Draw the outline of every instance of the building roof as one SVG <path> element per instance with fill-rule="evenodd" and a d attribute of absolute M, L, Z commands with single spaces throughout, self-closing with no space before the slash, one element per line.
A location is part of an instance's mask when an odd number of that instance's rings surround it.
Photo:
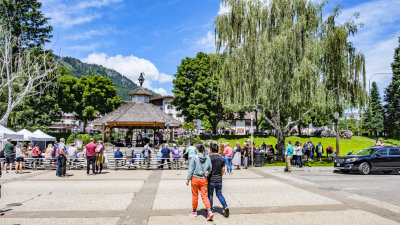
<path fill-rule="evenodd" d="M 149 101 L 160 100 L 158 99 L 172 98 L 173 100 L 174 96 L 167 95 L 169 96 L 163 96 L 149 99 L 151 100 Z"/>
<path fill-rule="evenodd" d="M 177 120 L 165 113 L 160 109 L 154 105 L 150 103 L 136 102 L 129 102 L 124 105 L 118 109 L 100 118 L 93 121 L 94 124 L 105 124 L 113 126 L 123 125 L 128 126 L 140 126 L 144 124 L 154 124 L 157 126 L 166 126 L 167 123 L 172 127 L 176 127 L 181 125 L 181 122 Z"/>
<path fill-rule="evenodd" d="M 138 88 L 134 90 L 129 93 L 130 96 L 141 95 L 150 96 L 150 98 L 153 94 L 145 89 L 146 88 L 139 87 L 141 88 Z"/>

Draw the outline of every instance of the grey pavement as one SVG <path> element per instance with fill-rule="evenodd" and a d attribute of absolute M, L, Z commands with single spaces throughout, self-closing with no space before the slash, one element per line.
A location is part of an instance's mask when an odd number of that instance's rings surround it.
<path fill-rule="evenodd" d="M 23 174 L 4 174 L 0 181 L 2 185 L 2 197 L 0 201 L 0 209 L 5 210 L 5 215 L 0 216 L 0 224 L 207 224 L 204 210 L 199 210 L 199 217 L 191 217 L 186 214 L 191 209 L 191 189 L 185 185 L 186 170 L 106 170 L 104 174 L 93 176 L 87 176 L 84 170 L 69 170 L 66 178 L 57 178 L 54 171 L 27 171 Z M 216 209 L 214 221 L 209 224 L 351 224 L 400 224 L 400 196 L 398 192 L 400 181 L 400 175 L 396 174 L 389 175 L 377 174 L 363 176 L 356 174 L 333 173 L 333 169 L 324 167 L 297 168 L 291 173 L 283 173 L 283 167 L 264 167 L 245 170 L 234 170 L 232 175 L 224 175 L 223 192 L 231 210 L 230 218 L 223 218 L 218 199 L 213 198 Z M 199 199 L 199 209 L 205 208 Z"/>

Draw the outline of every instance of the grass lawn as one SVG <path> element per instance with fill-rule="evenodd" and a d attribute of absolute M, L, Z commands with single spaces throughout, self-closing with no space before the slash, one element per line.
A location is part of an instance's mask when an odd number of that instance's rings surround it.
<path fill-rule="evenodd" d="M 340 155 L 346 155 L 350 151 L 354 152 L 365 148 L 373 146 L 375 142 L 375 140 L 366 137 L 354 136 L 353 135 L 352 139 L 339 139 L 340 149 Z M 320 141 L 323 146 L 325 151 L 324 155 L 326 155 L 326 147 L 332 146 L 335 152 L 336 146 L 336 138 L 312 137 L 305 137 L 291 136 L 286 138 L 286 142 L 290 140 L 294 144 L 297 140 L 304 144 L 307 140 L 311 140 L 316 146 Z M 231 146 L 235 146 L 235 142 L 239 142 L 242 146 L 245 141 L 250 140 L 250 136 L 243 136 L 239 138 L 237 136 L 232 138 L 225 136 L 224 138 L 220 138 L 217 140 L 224 142 L 229 142 Z M 254 137 L 254 141 L 256 146 L 261 146 L 264 141 L 267 145 L 271 145 L 275 146 L 277 142 L 276 138 L 272 136 L 266 137 Z M 400 145 L 400 143 L 396 144 L 396 140 L 383 139 L 387 145 Z"/>

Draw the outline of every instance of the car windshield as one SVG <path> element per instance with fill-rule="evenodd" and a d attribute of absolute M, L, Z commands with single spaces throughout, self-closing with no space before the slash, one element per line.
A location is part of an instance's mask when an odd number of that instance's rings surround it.
<path fill-rule="evenodd" d="M 359 151 L 354 154 L 355 155 L 370 155 L 376 151 L 376 149 L 374 148 L 366 148 L 368 149 L 364 149 Z"/>

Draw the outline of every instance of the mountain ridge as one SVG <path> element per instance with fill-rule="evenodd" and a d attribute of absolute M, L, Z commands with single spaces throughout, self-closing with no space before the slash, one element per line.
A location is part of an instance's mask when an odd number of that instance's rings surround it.
<path fill-rule="evenodd" d="M 126 101 L 131 99 L 129 92 L 134 90 L 140 87 L 127 77 L 112 69 L 107 68 L 103 66 L 95 64 L 91 64 L 85 63 L 78 59 L 71 57 L 67 56 L 63 57 L 56 56 L 56 59 L 59 60 L 60 64 L 66 68 L 70 73 L 70 75 L 78 78 L 89 75 L 95 74 L 99 74 L 112 80 L 114 85 L 117 89 L 117 92 L 121 99 Z M 150 90 L 146 89 L 153 94 L 152 98 L 156 97 L 160 97 L 161 95 Z"/>

